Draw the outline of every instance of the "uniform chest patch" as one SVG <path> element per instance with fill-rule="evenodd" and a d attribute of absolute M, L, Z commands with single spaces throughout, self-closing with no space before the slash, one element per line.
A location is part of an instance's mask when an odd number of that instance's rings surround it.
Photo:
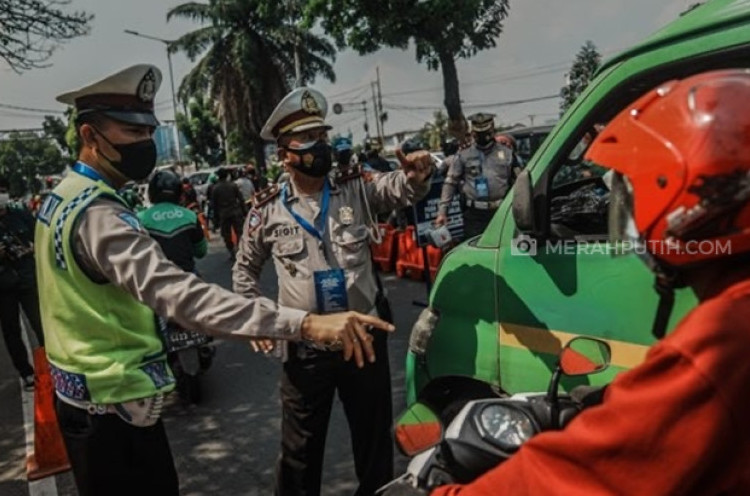
<path fill-rule="evenodd" d="M 135 215 L 129 212 L 121 212 L 118 217 L 133 228 L 134 230 L 139 232 L 143 231 L 142 225 L 138 219 Z"/>
<path fill-rule="evenodd" d="M 344 206 L 339 209 L 339 221 L 344 225 L 351 225 L 354 221 L 354 211 L 352 207 L 348 206 Z"/>

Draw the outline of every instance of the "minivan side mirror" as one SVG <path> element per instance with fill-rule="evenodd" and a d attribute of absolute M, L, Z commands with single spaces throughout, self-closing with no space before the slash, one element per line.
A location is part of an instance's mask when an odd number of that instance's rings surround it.
<path fill-rule="evenodd" d="M 534 200 L 530 174 L 528 170 L 523 170 L 517 177 L 513 189 L 512 212 L 514 217 L 517 229 L 522 233 L 527 234 L 534 234 L 538 232 L 534 208 Z"/>
<path fill-rule="evenodd" d="M 578 336 L 566 344 L 559 356 L 559 366 L 564 375 L 571 376 L 587 375 L 597 373 L 606 369 L 609 365 L 611 361 L 611 349 L 608 343 L 604 341 L 592 338 L 582 336 Z"/>

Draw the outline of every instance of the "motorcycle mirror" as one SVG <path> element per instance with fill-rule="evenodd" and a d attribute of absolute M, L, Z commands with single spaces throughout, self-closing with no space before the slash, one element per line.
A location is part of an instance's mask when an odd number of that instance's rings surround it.
<path fill-rule="evenodd" d="M 407 456 L 411 457 L 436 445 L 442 440 L 443 434 L 443 427 L 439 418 L 429 407 L 422 403 L 416 402 L 409 407 L 399 418 L 396 423 L 395 432 L 396 443 L 402 453 Z"/>
<path fill-rule="evenodd" d="M 566 344 L 561 353 L 559 359 L 559 365 L 563 373 L 568 376 L 573 376 L 586 375 L 599 372 L 604 370 L 609 366 L 611 358 L 611 350 L 609 344 L 603 341 L 597 339 L 586 337 L 576 337 Z"/>

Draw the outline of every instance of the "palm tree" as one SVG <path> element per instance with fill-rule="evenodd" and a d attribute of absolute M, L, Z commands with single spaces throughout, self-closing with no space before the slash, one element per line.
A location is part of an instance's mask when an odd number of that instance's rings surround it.
<path fill-rule="evenodd" d="M 265 167 L 265 145 L 260 136 L 260 130 L 277 104 L 289 90 L 296 78 L 294 54 L 298 50 L 301 85 L 320 75 L 333 82 L 335 77 L 331 63 L 335 56 L 335 49 L 329 41 L 300 27 L 297 22 L 279 22 L 280 18 L 296 21 L 293 6 L 272 0 L 208 0 L 208 3 L 191 2 L 179 5 L 168 12 L 167 19 L 186 18 L 206 24 L 198 29 L 182 36 L 169 47 L 173 52 L 184 51 L 192 62 L 201 57 L 198 63 L 182 81 L 179 91 L 180 99 L 186 102 L 192 95 L 204 94 L 217 102 L 225 133 L 231 129 L 236 135 L 240 149 L 233 152 L 243 161 L 253 156 L 262 171 Z"/>
<path fill-rule="evenodd" d="M 433 122 L 426 122 L 420 133 L 421 137 L 430 148 L 432 151 L 440 148 L 443 139 L 447 137 L 449 133 L 449 121 L 444 113 L 440 110 L 433 113 Z"/>

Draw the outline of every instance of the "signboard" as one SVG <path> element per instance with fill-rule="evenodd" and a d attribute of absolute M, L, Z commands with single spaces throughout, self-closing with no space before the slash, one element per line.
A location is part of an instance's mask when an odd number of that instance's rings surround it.
<path fill-rule="evenodd" d="M 430 244 L 428 235 L 430 231 L 434 229 L 434 221 L 438 215 L 439 203 L 444 181 L 444 177 L 433 177 L 431 187 L 426 197 L 412 207 L 414 212 L 415 228 L 418 246 L 425 246 Z M 461 239 L 463 236 L 463 221 L 461 208 L 458 194 L 453 196 L 447 212 L 448 220 L 446 226 L 449 230 L 453 239 Z"/>

